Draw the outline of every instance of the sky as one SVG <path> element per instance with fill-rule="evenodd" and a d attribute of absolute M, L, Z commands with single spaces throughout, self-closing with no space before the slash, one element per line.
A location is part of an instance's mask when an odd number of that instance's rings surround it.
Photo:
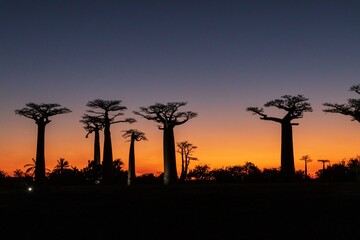
<path fill-rule="evenodd" d="M 323 112 L 323 103 L 345 103 L 348 98 L 358 98 L 348 88 L 360 82 L 360 1 L 342 0 L 335 1 L 329 0 L 265 0 L 238 1 L 188 0 L 117 1 L 71 0 L 54 1 L 26 0 L 0 0 L 0 169 L 10 174 L 16 169 L 25 170 L 24 166 L 36 157 L 36 137 L 37 129 L 34 121 L 15 114 L 14 110 L 24 108 L 26 103 L 57 103 L 72 110 L 69 114 L 53 116 L 51 123 L 47 125 L 45 151 L 46 167 L 52 169 L 60 158 L 64 158 L 73 166 L 83 168 L 93 156 L 93 136 L 85 137 L 86 133 L 79 121 L 87 109 L 86 103 L 94 99 L 119 100 L 127 107 L 124 117 L 134 117 L 138 121 L 132 125 L 122 123 L 111 126 L 114 159 L 120 158 L 127 168 L 129 145 L 122 136 L 122 130 L 133 128 L 144 131 L 149 141 L 135 143 L 137 174 L 163 172 L 162 147 L 162 132 L 156 128 L 157 124 L 132 114 L 141 107 L 159 103 L 184 101 L 188 104 L 179 110 L 197 112 L 199 116 L 175 128 L 175 142 L 188 141 L 198 147 L 193 155 L 200 161 L 190 163 L 190 169 L 199 164 L 207 164 L 212 168 L 240 165 L 250 161 L 261 169 L 280 167 L 280 127 L 277 123 L 261 120 L 245 110 L 250 106 L 262 106 L 267 102 L 287 94 L 294 95 L 301 94 L 308 98 L 314 111 L 304 114 L 304 118 L 298 120 L 299 126 L 294 126 L 294 149 L 296 170 L 304 170 L 304 162 L 299 160 L 304 155 L 309 155 L 313 160 L 308 166 L 310 175 L 323 167 L 318 159 L 327 159 L 334 163 L 357 156 L 360 143 L 357 135 L 360 130 L 358 122 L 351 121 L 351 117 Z M 265 109 L 270 116 L 283 117 L 285 113 L 277 109 Z"/>

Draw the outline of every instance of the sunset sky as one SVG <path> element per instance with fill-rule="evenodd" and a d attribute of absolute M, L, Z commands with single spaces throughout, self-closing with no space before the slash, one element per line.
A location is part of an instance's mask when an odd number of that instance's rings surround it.
<path fill-rule="evenodd" d="M 294 145 L 296 170 L 304 169 L 304 162 L 299 160 L 302 155 L 310 155 L 314 161 L 308 165 L 311 175 L 323 166 L 317 159 L 328 159 L 333 163 L 360 155 L 359 123 L 346 116 L 322 112 L 324 102 L 345 103 L 348 98 L 357 98 L 356 94 L 349 91 L 350 86 L 360 83 L 360 0 L 308 0 L 260 1 L 224 0 L 220 1 L 186 0 L 103 1 L 83 0 L 40 1 L 0 0 L 0 169 L 10 174 L 16 169 L 21 169 L 35 157 L 37 128 L 34 121 L 14 114 L 14 110 L 23 108 L 27 102 L 42 103 L 58 103 L 71 109 L 73 113 L 55 116 L 46 129 L 46 167 L 52 169 L 60 158 L 65 158 L 72 165 L 82 169 L 93 156 L 93 135 L 85 139 L 86 133 L 79 121 L 86 110 L 86 103 L 92 99 L 120 100 L 128 108 L 124 117 L 135 117 L 138 121 L 133 124 L 116 124 L 111 127 L 114 158 L 122 159 L 127 167 L 129 144 L 121 136 L 124 129 L 135 128 L 146 133 L 148 141 L 136 143 L 136 170 L 138 174 L 151 172 L 156 173 L 163 171 L 162 148 L 162 133 L 155 124 L 131 113 L 142 106 L 177 101 L 189 102 L 180 110 L 197 112 L 199 116 L 182 125 L 175 128 L 175 142 L 186 140 L 199 147 L 194 154 L 200 161 L 191 163 L 190 168 L 198 164 L 207 164 L 212 168 L 241 165 L 248 161 L 253 163 L 261 169 L 280 166 L 280 125 L 273 122 L 263 121 L 245 110 L 250 106 L 261 106 L 268 101 L 286 94 L 302 94 L 308 98 L 314 110 L 297 121 L 300 125 L 294 127 Z M 280 117 L 285 114 L 276 109 L 265 109 L 270 115 Z"/>

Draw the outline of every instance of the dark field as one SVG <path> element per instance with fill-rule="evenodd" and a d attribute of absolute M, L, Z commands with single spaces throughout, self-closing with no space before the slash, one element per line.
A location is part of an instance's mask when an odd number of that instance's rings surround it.
<path fill-rule="evenodd" d="M 228 185 L 202 184 L 168 186 L 144 185 L 130 187 L 124 186 L 92 186 L 53 188 L 44 193 L 29 193 L 24 190 L 0 190 L 1 239 L 37 239 L 41 237 L 45 239 L 359 239 L 360 225 L 360 183 L 305 183 L 282 184 L 250 184 Z"/>

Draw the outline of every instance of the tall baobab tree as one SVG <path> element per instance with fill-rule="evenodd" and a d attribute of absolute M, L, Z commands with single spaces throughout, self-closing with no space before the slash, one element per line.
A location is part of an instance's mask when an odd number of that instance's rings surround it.
<path fill-rule="evenodd" d="M 310 162 L 312 162 L 312 160 L 309 155 L 305 155 L 301 157 L 300 160 L 303 161 L 304 161 L 305 167 L 305 179 L 309 178 L 308 177 L 307 164 Z"/>
<path fill-rule="evenodd" d="M 84 124 L 84 128 L 87 132 L 86 137 L 87 139 L 89 135 L 94 132 L 94 155 L 93 160 L 95 164 L 96 165 L 100 165 L 100 132 L 103 128 L 103 121 L 100 117 L 96 116 L 92 116 L 87 114 L 82 115 L 82 120 L 79 121 Z"/>
<path fill-rule="evenodd" d="M 146 107 L 140 107 L 140 111 L 134 111 L 134 114 L 139 115 L 145 118 L 145 119 L 154 121 L 161 124 L 157 127 L 163 131 L 163 146 L 164 168 L 164 185 L 175 183 L 177 179 L 176 160 L 175 148 L 174 129 L 177 126 L 185 123 L 189 120 L 197 116 L 198 114 L 194 112 L 189 111 L 185 112 L 178 112 L 179 108 L 186 105 L 186 102 L 170 102 L 165 104 L 157 103 L 153 105 Z"/>
<path fill-rule="evenodd" d="M 261 120 L 273 121 L 281 124 L 281 172 L 284 179 L 292 179 L 295 175 L 294 157 L 293 146 L 293 140 L 292 125 L 300 125 L 297 123 L 293 123 L 292 120 L 302 118 L 304 112 L 312 112 L 312 109 L 310 103 L 307 103 L 308 99 L 301 95 L 294 96 L 288 95 L 283 95 L 280 99 L 276 99 L 268 102 L 264 104 L 264 107 L 275 107 L 282 110 L 286 111 L 284 118 L 270 117 L 264 113 L 264 109 L 256 107 L 248 107 L 247 110 L 251 112 L 255 115 L 260 115 Z"/>
<path fill-rule="evenodd" d="M 177 151 L 181 156 L 182 163 L 181 165 L 181 169 L 180 180 L 183 181 L 186 179 L 188 171 L 188 167 L 190 163 L 190 161 L 195 160 L 199 160 L 195 157 L 192 157 L 192 155 L 195 149 L 197 149 L 197 146 L 193 145 L 193 144 L 186 141 L 181 142 L 177 143 L 177 147 L 178 147 Z"/>
<path fill-rule="evenodd" d="M 360 122 L 360 99 L 349 98 L 346 104 L 340 104 L 334 103 L 336 104 L 328 103 L 324 103 L 323 105 L 328 108 L 323 110 L 324 112 L 331 113 L 339 113 L 345 115 L 351 116 L 353 118 L 350 120 Z M 354 85 L 350 87 L 349 91 L 352 91 L 358 94 L 360 94 L 360 84 L 356 85 Z"/>
<path fill-rule="evenodd" d="M 316 161 L 321 162 L 322 162 L 322 169 L 324 172 L 325 168 L 325 163 L 329 163 L 330 161 L 331 160 L 321 159 Z"/>
<path fill-rule="evenodd" d="M 38 185 L 44 185 L 46 177 L 45 158 L 45 126 L 51 122 L 50 117 L 61 114 L 69 113 L 72 111 L 67 108 L 63 107 L 58 104 L 43 104 L 27 103 L 25 108 L 15 110 L 15 113 L 21 116 L 34 120 L 38 127 L 37 144 L 36 158 L 35 163 L 36 161 L 35 176 L 35 183 Z"/>
<path fill-rule="evenodd" d="M 86 111 L 99 118 L 103 122 L 104 134 L 103 159 L 103 166 L 102 177 L 105 184 L 112 182 L 114 174 L 113 167 L 113 159 L 111 138 L 110 127 L 113 123 L 114 124 L 123 122 L 130 123 L 136 122 L 134 118 L 126 118 L 122 120 L 115 119 L 119 116 L 124 115 L 123 110 L 124 112 L 127 108 L 121 105 L 121 100 L 110 100 L 96 99 L 92 101 L 90 101 L 85 105 L 91 109 Z"/>
<path fill-rule="evenodd" d="M 136 177 L 135 166 L 135 141 L 138 141 L 147 140 L 146 136 L 145 138 L 145 133 L 135 129 L 128 129 L 130 130 L 125 130 L 123 136 L 125 138 L 130 138 L 129 162 L 128 165 L 128 176 L 127 183 L 128 185 L 132 185 Z"/>

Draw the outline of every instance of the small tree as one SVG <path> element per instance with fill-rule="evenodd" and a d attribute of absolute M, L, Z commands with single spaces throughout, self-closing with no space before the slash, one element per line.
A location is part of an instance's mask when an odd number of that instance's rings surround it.
<path fill-rule="evenodd" d="M 302 118 L 304 112 L 312 112 L 312 108 L 308 102 L 307 103 L 308 99 L 301 95 L 293 96 L 287 95 L 283 95 L 280 99 L 276 99 L 268 102 L 264 104 L 264 107 L 275 107 L 282 110 L 286 111 L 286 115 L 282 118 L 270 117 L 264 113 L 264 108 L 253 107 L 249 107 L 246 109 L 254 114 L 259 115 L 261 120 L 273 121 L 281 124 L 281 171 L 283 178 L 288 179 L 294 179 L 295 175 L 294 157 L 293 146 L 293 140 L 292 125 L 300 125 L 297 123 L 293 123 L 292 120 Z"/>
<path fill-rule="evenodd" d="M 111 138 L 110 127 L 113 123 L 114 124 L 122 122 L 131 123 L 135 122 L 135 119 L 131 118 L 126 118 L 122 120 L 115 120 L 119 116 L 124 115 L 123 110 L 124 112 L 127 108 L 121 105 L 121 100 L 107 100 L 97 99 L 88 102 L 86 106 L 91 109 L 86 111 L 92 114 L 98 118 L 103 123 L 104 131 L 104 137 L 103 164 L 103 169 L 102 174 L 104 184 L 111 183 L 113 180 L 114 175 L 113 166 L 113 159 Z M 113 115 L 110 114 L 113 113 Z"/>
<path fill-rule="evenodd" d="M 324 172 L 325 168 L 325 163 L 329 163 L 330 161 L 331 160 L 321 159 L 316 161 L 321 162 L 322 162 L 322 169 Z"/>
<path fill-rule="evenodd" d="M 194 112 L 189 111 L 185 112 L 178 112 L 179 108 L 186 105 L 186 102 L 170 102 L 166 104 L 157 103 L 148 107 L 140 107 L 140 111 L 134 111 L 134 114 L 139 115 L 145 118 L 145 119 L 154 121 L 160 124 L 159 129 L 163 131 L 163 145 L 164 167 L 164 185 L 175 183 L 177 179 L 176 160 L 175 148 L 174 129 L 176 126 L 181 125 L 185 123 L 189 120 L 197 116 L 198 114 Z"/>
<path fill-rule="evenodd" d="M 30 119 L 34 120 L 38 127 L 37 149 L 36 154 L 35 181 L 37 185 L 44 185 L 46 177 L 45 158 L 45 128 L 47 124 L 51 122 L 50 117 L 61 114 L 69 113 L 72 111 L 67 108 L 62 107 L 58 104 L 43 104 L 27 103 L 25 108 L 15 110 L 15 113 Z"/>
<path fill-rule="evenodd" d="M 199 160 L 195 157 L 192 157 L 192 155 L 195 149 L 198 147 L 186 141 L 184 141 L 182 142 L 177 143 L 177 147 L 178 147 L 177 151 L 181 156 L 181 169 L 180 180 L 183 181 L 187 178 L 188 171 L 188 167 L 190 163 L 190 161 L 195 160 Z"/>
<path fill-rule="evenodd" d="M 128 172 L 128 175 L 127 184 L 131 186 L 136 177 L 135 166 L 135 141 L 138 141 L 147 140 L 144 133 L 138 130 L 134 129 L 128 129 L 130 130 L 125 130 L 123 136 L 125 138 L 130 138 L 130 143 Z"/>
<path fill-rule="evenodd" d="M 350 98 L 346 104 L 340 104 L 334 103 L 336 104 L 328 103 L 324 103 L 323 105 L 328 108 L 323 110 L 324 112 L 329 113 L 338 113 L 352 117 L 352 121 L 356 121 L 360 122 L 360 99 L 358 99 Z M 356 85 L 353 85 L 349 90 L 354 92 L 358 94 L 360 94 L 360 84 Z"/>
<path fill-rule="evenodd" d="M 306 180 L 308 177 L 307 164 L 310 162 L 312 162 L 312 160 L 309 155 L 305 155 L 301 157 L 300 160 L 303 161 L 304 161 L 305 167 L 304 173 L 305 177 Z"/>
<path fill-rule="evenodd" d="M 197 165 L 193 168 L 195 169 L 190 170 L 188 176 L 191 180 L 192 179 L 199 181 L 207 181 L 211 180 L 211 177 L 210 166 L 206 164 L 204 165 Z"/>
<path fill-rule="evenodd" d="M 54 172 L 58 174 L 62 174 L 66 169 L 70 169 L 70 167 L 69 162 L 64 159 L 65 158 L 59 158 L 61 159 L 57 160 L 57 164 L 54 169 Z"/>

